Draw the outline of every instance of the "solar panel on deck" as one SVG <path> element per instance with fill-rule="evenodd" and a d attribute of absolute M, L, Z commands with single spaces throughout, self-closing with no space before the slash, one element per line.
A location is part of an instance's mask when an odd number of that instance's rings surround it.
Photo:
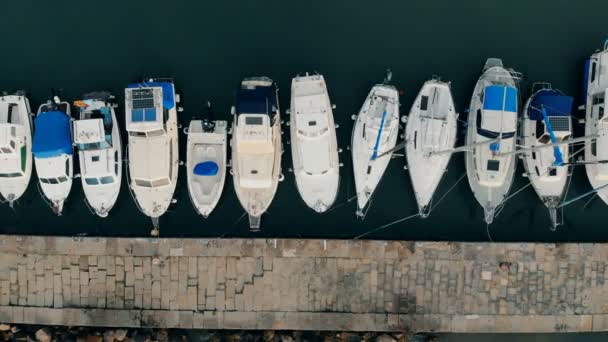
<path fill-rule="evenodd" d="M 152 89 L 132 89 L 132 109 L 139 109 L 154 108 L 154 94 Z"/>
<path fill-rule="evenodd" d="M 551 128 L 555 131 L 570 131 L 570 117 L 558 116 L 560 117 L 550 116 L 549 119 L 550 125 L 551 123 Z"/>

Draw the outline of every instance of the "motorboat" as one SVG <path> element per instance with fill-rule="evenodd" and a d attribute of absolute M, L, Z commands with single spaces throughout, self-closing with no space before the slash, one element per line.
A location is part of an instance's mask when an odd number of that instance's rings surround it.
<path fill-rule="evenodd" d="M 558 208 L 565 196 L 571 173 L 569 163 L 570 149 L 567 143 L 572 136 L 572 121 L 571 116 L 573 97 L 565 96 L 560 90 L 552 89 L 549 83 L 536 83 L 533 92 L 524 106 L 521 130 L 521 141 L 524 153 L 520 154 L 526 171 L 525 175 L 530 181 L 535 191 L 545 206 L 548 207 L 553 230 L 559 225 Z"/>
<path fill-rule="evenodd" d="M 125 101 L 126 127 L 128 134 L 128 177 L 129 187 L 139 208 L 144 214 L 152 219 L 153 224 L 152 235 L 159 235 L 159 217 L 165 213 L 173 201 L 173 197 L 177 181 L 179 160 L 178 147 L 178 130 L 177 118 L 179 97 L 171 80 L 151 79 L 146 82 L 142 82 L 130 84 L 125 90 Z"/>
<path fill-rule="evenodd" d="M 26 190 L 30 181 L 32 170 L 32 132 L 31 111 L 28 98 L 22 93 L 0 96 L 0 202 L 7 202 L 12 207 L 15 202 L 21 197 Z"/>
<path fill-rule="evenodd" d="M 119 127 L 114 108 L 113 96 L 106 92 L 98 92 L 84 95 L 83 99 L 74 102 L 74 106 L 79 110 L 78 119 L 73 121 L 74 142 L 78 150 L 81 180 L 87 203 L 93 213 L 101 217 L 106 217 L 116 202 L 120 191 L 122 172 L 122 151 Z"/>
<path fill-rule="evenodd" d="M 207 218 L 216 206 L 221 196 L 225 181 L 226 176 L 227 158 L 227 121 L 223 120 L 213 120 L 210 116 L 202 120 L 192 120 L 187 129 L 187 179 L 189 195 L 194 207 L 200 215 Z M 210 103 L 208 107 L 210 110 Z"/>
<path fill-rule="evenodd" d="M 71 127 L 71 110 L 69 102 L 61 101 L 56 95 L 52 100 L 40 106 L 34 121 L 34 133 L 32 149 L 35 166 L 37 171 L 40 189 L 43 196 L 56 214 L 61 215 L 64 207 L 64 203 L 68 196 L 72 186 L 73 172 L 73 149 Z"/>
<path fill-rule="evenodd" d="M 356 121 L 352 133 L 351 146 L 357 202 L 357 217 L 364 218 L 367 212 L 371 198 L 383 175 L 392 157 L 392 150 L 395 146 L 399 135 L 399 92 L 394 86 L 388 84 L 390 77 L 384 83 L 373 86 L 355 119 Z"/>
<path fill-rule="evenodd" d="M 407 165 L 419 211 L 420 217 L 427 217 L 430 212 L 432 200 L 437 188 L 447 169 L 457 137 L 457 116 L 449 83 L 442 82 L 436 78 L 424 83 L 413 104 L 407 119 L 405 145 Z"/>
<path fill-rule="evenodd" d="M 269 207 L 275 195 L 279 181 L 283 179 L 281 171 L 281 156 L 282 152 L 281 131 L 281 123 L 278 96 L 278 90 L 275 83 L 267 77 L 256 77 L 243 80 L 235 96 L 235 104 L 232 108 L 233 121 L 231 147 L 232 151 L 232 167 L 231 171 L 237 196 L 242 206 L 248 214 L 251 231 L 258 231 L 260 227 L 261 216 Z"/>
<path fill-rule="evenodd" d="M 471 148 L 465 153 L 465 162 L 468 180 L 475 197 L 484 210 L 484 216 L 486 224 L 491 224 L 499 207 L 507 197 L 513 181 L 516 165 L 516 156 L 509 153 L 514 151 L 516 147 L 516 137 L 518 118 L 518 91 L 517 84 L 518 74 L 503 67 L 501 59 L 491 58 L 486 61 L 482 74 L 476 84 L 471 100 L 468 118 L 468 126 L 465 144 Z"/>
<path fill-rule="evenodd" d="M 585 101 L 583 107 L 585 111 L 585 136 L 590 137 L 595 136 L 596 138 L 585 141 L 584 148 L 584 157 L 586 173 L 592 187 L 603 201 L 608 205 L 608 116 L 605 115 L 605 102 L 608 97 L 608 40 L 601 51 L 596 51 L 586 62 L 585 72 L 584 76 L 585 80 Z"/>
<path fill-rule="evenodd" d="M 330 102 L 325 80 L 322 75 L 307 75 L 293 78 L 291 88 L 290 129 L 293 167 L 298 191 L 307 206 L 320 213 L 327 211 L 335 202 L 339 186 L 339 170 L 340 166 L 336 134 L 336 126 L 334 122 L 332 106 Z"/>

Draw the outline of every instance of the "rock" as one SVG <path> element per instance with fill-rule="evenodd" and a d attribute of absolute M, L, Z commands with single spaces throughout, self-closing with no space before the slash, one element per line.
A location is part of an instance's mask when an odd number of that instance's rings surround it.
<path fill-rule="evenodd" d="M 114 332 L 114 339 L 121 342 L 125 340 L 127 336 L 128 331 L 125 329 L 116 329 Z"/>
<path fill-rule="evenodd" d="M 9 324 L 5 324 L 3 323 L 1 324 L 0 325 L 0 331 L 2 331 L 2 332 L 11 330 L 11 326 Z"/>
<path fill-rule="evenodd" d="M 273 341 L 273 340 L 275 336 L 275 331 L 273 330 L 265 330 L 263 334 L 263 339 L 265 342 L 269 342 Z"/>
<path fill-rule="evenodd" d="M 35 334 L 36 340 L 40 342 L 51 342 L 52 338 L 52 332 L 47 328 L 42 328 L 38 330 L 37 330 Z"/>
<path fill-rule="evenodd" d="M 103 342 L 104 340 L 105 339 L 101 336 L 95 335 L 90 335 L 85 338 L 85 342 Z"/>
<path fill-rule="evenodd" d="M 226 339 L 227 342 L 239 342 L 241 339 L 241 335 L 237 333 L 233 333 L 235 334 L 230 334 Z"/>
<path fill-rule="evenodd" d="M 114 342 L 115 338 L 114 331 L 115 330 L 109 329 L 105 331 L 103 335 L 103 341 L 106 342 Z"/>
<path fill-rule="evenodd" d="M 285 334 L 281 334 L 280 336 L 281 342 L 295 342 L 293 337 L 291 335 Z"/>
<path fill-rule="evenodd" d="M 339 340 L 345 342 L 357 342 L 361 341 L 361 337 L 358 334 L 350 332 L 342 332 L 338 334 L 338 336 Z"/>
<path fill-rule="evenodd" d="M 396 339 L 391 336 L 387 334 L 383 334 L 376 337 L 375 342 L 397 342 Z"/>

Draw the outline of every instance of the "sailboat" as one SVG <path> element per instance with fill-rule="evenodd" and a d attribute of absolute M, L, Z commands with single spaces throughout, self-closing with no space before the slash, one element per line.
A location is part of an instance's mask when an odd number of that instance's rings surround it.
<path fill-rule="evenodd" d="M 0 200 L 3 202 L 8 202 L 11 207 L 23 194 L 27 188 L 31 177 L 32 169 L 32 134 L 31 111 L 28 98 L 22 93 L 11 95 L 5 95 L 0 97 Z"/>
<path fill-rule="evenodd" d="M 73 176 L 73 150 L 71 130 L 70 104 L 55 96 L 52 100 L 40 106 L 34 121 L 35 128 L 32 149 L 34 161 L 38 176 L 40 188 L 45 199 L 57 215 L 62 215 L 64 203 L 68 196 L 71 189 Z"/>
<path fill-rule="evenodd" d="M 465 153 L 465 165 L 470 186 L 477 200 L 484 210 L 485 223 L 489 224 L 493 222 L 496 210 L 502 203 L 507 196 L 513 181 L 516 165 L 516 156 L 507 153 L 515 150 L 518 115 L 518 91 L 515 73 L 504 68 L 501 59 L 490 58 L 486 62 L 482 74 L 477 82 L 471 99 L 466 140 L 466 145 L 472 146 L 470 150 Z"/>
<path fill-rule="evenodd" d="M 275 195 L 279 181 L 283 179 L 281 172 L 281 157 L 282 151 L 280 110 L 279 112 L 278 90 L 275 83 L 268 77 L 256 77 L 243 80 L 235 95 L 235 104 L 232 108 L 233 121 L 231 146 L 232 150 L 232 167 L 231 171 L 237 196 L 242 206 L 248 214 L 251 231 L 258 231 L 260 227 L 261 216 L 269 207 Z"/>
<path fill-rule="evenodd" d="M 608 40 L 604 45 L 603 50 L 595 52 L 586 62 L 585 79 L 585 136 L 597 135 L 597 140 L 589 140 L 585 142 L 584 151 L 585 167 L 588 179 L 594 189 L 598 189 L 597 194 L 607 205 L 608 203 L 608 183 L 608 117 L 605 113 L 605 102 L 608 97 Z"/>
<path fill-rule="evenodd" d="M 188 137 L 187 142 L 187 180 L 190 199 L 198 213 L 204 217 L 207 218 L 216 206 L 221 196 L 225 181 L 226 176 L 227 152 L 227 121 L 223 120 L 214 120 L 209 116 L 202 120 L 192 120 L 187 130 Z M 211 106 L 208 102 L 208 108 L 210 114 L 211 112 Z"/>
<path fill-rule="evenodd" d="M 178 157 L 177 106 L 179 99 L 172 81 L 163 79 L 150 79 L 150 81 L 130 84 L 125 90 L 125 101 L 126 127 L 128 134 L 128 167 L 129 187 L 140 210 L 152 219 L 153 227 L 151 234 L 155 236 L 159 234 L 159 217 L 164 214 L 172 202 L 177 180 L 179 161 Z"/>
<path fill-rule="evenodd" d="M 291 146 L 293 165 L 297 188 L 304 202 L 315 211 L 321 213 L 329 209 L 336 200 L 339 184 L 339 170 L 340 166 L 335 126 L 332 109 L 324 77 L 320 75 L 299 76 L 292 79 L 290 116 Z"/>
<path fill-rule="evenodd" d="M 560 91 L 552 88 L 550 84 L 542 83 L 535 86 L 532 94 L 525 104 L 522 122 L 521 137 L 524 153 L 521 154 L 527 176 L 540 199 L 549 210 L 553 230 L 558 224 L 557 209 L 565 195 L 570 175 L 570 170 L 567 163 L 570 153 L 568 144 L 563 143 L 572 137 L 572 123 L 571 114 L 573 98 L 565 95 Z M 538 148 L 540 147 L 559 143 L 551 148 Z"/>
<path fill-rule="evenodd" d="M 369 207 L 369 202 L 391 159 L 392 153 L 384 153 L 395 147 L 399 133 L 399 93 L 395 87 L 388 84 L 390 77 L 390 73 L 384 83 L 373 86 L 357 116 L 352 135 L 351 142 L 354 175 L 357 199 L 357 216 L 363 218 Z"/>
<path fill-rule="evenodd" d="M 79 118 L 73 122 L 74 142 L 78 149 L 81 178 L 86 200 L 92 212 L 101 217 L 107 217 L 118 197 L 120 189 L 122 174 L 122 149 L 118 123 L 116 118 L 112 96 L 106 92 L 97 92 L 84 95 L 83 99 L 74 102 L 74 106 L 79 109 Z"/>
<path fill-rule="evenodd" d="M 442 82 L 436 79 L 425 82 L 413 104 L 407 120 L 406 131 L 406 156 L 408 168 L 419 210 L 420 217 L 427 217 L 431 209 L 430 205 L 438 185 L 446 171 L 452 153 L 434 153 L 441 151 L 448 151 L 453 148 L 456 142 L 457 124 L 457 114 L 455 110 L 449 83 Z"/>

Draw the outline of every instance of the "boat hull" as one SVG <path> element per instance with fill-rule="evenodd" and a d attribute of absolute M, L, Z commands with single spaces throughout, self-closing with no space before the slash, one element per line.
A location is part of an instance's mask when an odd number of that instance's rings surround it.
<path fill-rule="evenodd" d="M 227 147 L 227 121 L 215 121 L 215 126 L 213 132 L 204 132 L 203 127 L 203 122 L 199 120 L 194 120 L 190 122 L 188 131 L 187 154 L 187 178 L 189 195 L 193 205 L 199 214 L 206 218 L 209 216 L 218 203 L 221 196 L 225 181 L 226 173 Z M 210 163 L 217 166 L 217 173 L 201 175 L 195 172 L 195 167 L 201 163 Z"/>
<path fill-rule="evenodd" d="M 468 119 L 468 126 L 465 144 L 473 146 L 470 151 L 465 152 L 465 163 L 468 181 L 476 200 L 484 208 L 484 219 L 487 224 L 492 223 L 497 209 L 507 196 L 513 182 L 516 165 L 516 159 L 514 155 L 498 156 L 502 153 L 509 153 L 514 151 L 516 142 L 515 135 L 507 139 L 501 139 L 497 151 L 492 151 L 489 142 L 494 139 L 479 135 L 477 127 L 477 117 L 483 106 L 483 95 L 486 87 L 494 85 L 509 87 L 516 87 L 515 80 L 509 71 L 502 67 L 502 61 L 499 65 L 495 65 L 485 68 L 475 87 L 471 101 Z M 486 166 L 488 160 L 494 160 L 500 163 L 498 172 L 490 172 Z M 516 116 L 509 124 L 516 126 L 517 118 Z"/>
<path fill-rule="evenodd" d="M 293 169 L 299 194 L 307 206 L 320 213 L 327 211 L 335 202 L 339 186 L 339 162 L 337 142 L 333 112 L 324 78 L 320 75 L 296 77 L 292 80 L 290 120 L 291 145 Z"/>
<path fill-rule="evenodd" d="M 398 136 L 399 124 L 399 96 L 396 88 L 386 85 L 376 85 L 372 89 L 366 99 L 356 119 L 351 140 L 354 176 L 357 196 L 357 213 L 361 218 L 365 215 L 371 198 L 387 168 L 392 156 L 392 152 L 379 156 L 395 147 Z"/>
<path fill-rule="evenodd" d="M 457 124 L 457 117 L 449 84 L 432 80 L 425 83 L 414 102 L 409 114 L 406 129 L 406 159 L 410 176 L 420 215 L 425 218 L 430 212 L 430 205 L 437 188 L 447 169 L 452 153 L 434 153 L 441 151 L 447 151 L 453 148 L 456 142 Z"/>

